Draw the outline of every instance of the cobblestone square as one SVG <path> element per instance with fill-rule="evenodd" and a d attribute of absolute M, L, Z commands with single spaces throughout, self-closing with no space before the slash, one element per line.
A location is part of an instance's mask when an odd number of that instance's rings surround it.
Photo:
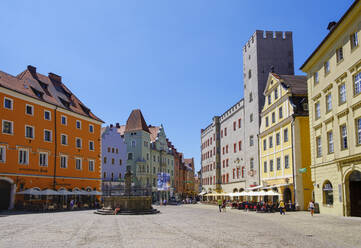
<path fill-rule="evenodd" d="M 101 216 L 93 214 L 93 211 L 86 211 L 9 215 L 2 213 L 0 220 L 0 247 L 4 248 L 27 247 L 58 247 L 124 247 L 128 248 L 143 247 L 173 247 L 211 247 L 215 248 L 232 247 L 343 247 L 361 247 L 361 218 L 348 218 L 323 215 L 316 215 L 312 217 L 306 212 L 294 212 L 281 216 L 277 213 L 269 214 L 249 212 L 229 209 L 225 212 L 219 213 L 217 206 L 197 204 L 198 205 L 168 206 L 164 207 L 156 206 L 162 214 L 143 216 Z"/>

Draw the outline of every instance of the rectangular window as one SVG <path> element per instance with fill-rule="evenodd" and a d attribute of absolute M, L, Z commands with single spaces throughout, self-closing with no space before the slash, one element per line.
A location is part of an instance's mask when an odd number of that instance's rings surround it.
<path fill-rule="evenodd" d="M 321 157 L 322 155 L 322 150 L 321 137 L 316 137 L 316 141 L 317 153 L 317 157 Z"/>
<path fill-rule="evenodd" d="M 267 139 L 264 139 L 263 142 L 263 150 L 267 150 Z"/>
<path fill-rule="evenodd" d="M 44 110 L 44 119 L 47 120 L 51 120 L 51 112 L 46 110 Z"/>
<path fill-rule="evenodd" d="M 329 61 L 326 61 L 324 64 L 324 71 L 325 75 L 329 73 L 330 72 Z"/>
<path fill-rule="evenodd" d="M 357 119 L 356 123 L 357 135 L 357 144 L 360 145 L 361 143 L 361 118 Z"/>
<path fill-rule="evenodd" d="M 253 136 L 252 134 L 249 138 L 250 146 L 253 146 L 254 144 Z"/>
<path fill-rule="evenodd" d="M 288 128 L 287 128 L 285 129 L 284 130 L 284 142 L 288 142 Z"/>
<path fill-rule="evenodd" d="M 269 126 L 269 120 L 268 115 L 265 119 L 266 128 L 267 127 Z"/>
<path fill-rule="evenodd" d="M 337 49 L 336 50 L 336 58 L 337 62 L 341 62 L 339 61 L 343 60 L 343 48 L 341 47 Z"/>
<path fill-rule="evenodd" d="M 26 114 L 29 115 L 33 115 L 33 106 L 31 105 L 26 104 Z"/>
<path fill-rule="evenodd" d="M 250 170 L 253 171 L 254 169 L 254 160 L 252 157 L 250 160 Z"/>
<path fill-rule="evenodd" d="M 277 158 L 276 163 L 277 163 L 276 167 L 277 165 L 277 170 L 281 170 L 281 158 Z"/>
<path fill-rule="evenodd" d="M 339 88 L 339 104 L 342 104 L 346 102 L 346 87 L 345 83 L 344 83 L 340 85 Z"/>
<path fill-rule="evenodd" d="M 271 103 L 271 95 L 268 95 L 267 100 L 268 98 L 268 105 L 272 104 Z"/>
<path fill-rule="evenodd" d="M 103 164 L 106 164 L 107 162 L 107 157 L 104 157 L 103 160 Z"/>
<path fill-rule="evenodd" d="M 228 145 L 226 145 L 226 152 L 228 155 Z"/>
<path fill-rule="evenodd" d="M 238 128 L 241 128 L 241 119 L 238 119 Z"/>
<path fill-rule="evenodd" d="M 341 140 L 341 149 L 346 149 L 348 148 L 347 133 L 346 125 L 342 125 L 340 128 Z"/>
<path fill-rule="evenodd" d="M 82 168 L 82 160 L 79 158 L 77 158 L 75 159 L 76 163 L 76 168 L 77 170 L 81 170 Z"/>
<path fill-rule="evenodd" d="M 19 154 L 18 163 L 20 164 L 27 165 L 28 163 L 29 153 L 27 149 L 19 149 Z"/>
<path fill-rule="evenodd" d="M 89 132 L 92 133 L 94 132 L 94 126 L 91 124 L 89 124 Z"/>
<path fill-rule="evenodd" d="M 82 142 L 81 138 L 76 138 L 76 148 L 81 148 L 82 146 Z"/>
<path fill-rule="evenodd" d="M 352 49 L 353 49 L 358 46 L 358 39 L 357 32 L 356 32 L 350 35 L 351 50 Z"/>
<path fill-rule="evenodd" d="M 4 163 L 6 160 L 6 150 L 5 146 L 0 146 L 0 162 Z"/>
<path fill-rule="evenodd" d="M 63 125 L 67 125 L 67 117 L 65 116 L 61 116 L 61 124 Z"/>
<path fill-rule="evenodd" d="M 113 158 L 112 157 L 111 163 L 114 164 L 115 163 L 115 159 Z"/>
<path fill-rule="evenodd" d="M 280 145 L 280 133 L 276 133 L 276 144 L 277 146 Z"/>
<path fill-rule="evenodd" d="M 40 152 L 39 155 L 39 166 L 44 167 L 48 166 L 48 153 L 44 152 Z"/>
<path fill-rule="evenodd" d="M 334 148 L 333 137 L 333 133 L 332 131 L 327 133 L 328 141 L 328 152 L 329 154 L 334 152 Z"/>
<path fill-rule="evenodd" d="M 229 165 L 229 159 L 226 159 L 226 167 L 230 166 Z"/>
<path fill-rule="evenodd" d="M 270 170 L 272 173 L 273 169 L 273 160 L 270 160 Z"/>
<path fill-rule="evenodd" d="M 237 151 L 237 145 L 238 144 L 234 143 L 234 153 L 238 152 Z"/>
<path fill-rule="evenodd" d="M 235 132 L 236 128 L 236 121 L 234 121 L 233 124 L 233 129 Z"/>
<path fill-rule="evenodd" d="M 49 130 L 44 130 L 44 141 L 51 142 L 52 140 L 52 132 Z"/>
<path fill-rule="evenodd" d="M 67 145 L 68 144 L 68 140 L 67 135 L 63 134 L 61 134 L 61 144 L 63 145 Z"/>
<path fill-rule="evenodd" d="M 321 117 L 320 106 L 320 102 L 316 102 L 318 103 L 315 103 L 315 118 L 316 120 L 320 118 Z"/>
<path fill-rule="evenodd" d="M 283 110 L 281 106 L 279 109 L 279 119 L 282 119 L 283 117 Z"/>
<path fill-rule="evenodd" d="M 12 121 L 2 120 L 2 133 L 7 134 L 13 134 L 13 123 Z"/>
<path fill-rule="evenodd" d="M 94 171 L 94 160 L 90 160 L 89 159 L 88 164 L 89 171 Z"/>
<path fill-rule="evenodd" d="M 284 157 L 284 161 L 285 169 L 288 169 L 289 167 L 289 155 L 287 155 Z"/>
<path fill-rule="evenodd" d="M 77 129 L 81 129 L 81 121 L 77 120 L 76 121 L 76 127 Z"/>
<path fill-rule="evenodd" d="M 277 99 L 278 99 L 278 87 L 276 87 L 274 91 L 274 98 Z"/>
<path fill-rule="evenodd" d="M 326 97 L 326 111 L 328 112 L 332 110 L 332 96 L 330 92 Z"/>
<path fill-rule="evenodd" d="M 253 114 L 250 114 L 250 122 L 253 122 Z"/>
<path fill-rule="evenodd" d="M 4 108 L 12 110 L 13 108 L 13 100 L 9 98 L 6 98 L 5 96 L 4 101 Z"/>
<path fill-rule="evenodd" d="M 89 141 L 89 149 L 90 151 L 94 151 L 94 142 L 93 141 Z"/>
<path fill-rule="evenodd" d="M 28 138 L 33 139 L 34 137 L 34 128 L 31 126 L 27 126 L 26 124 L 25 129 L 25 137 Z"/>
<path fill-rule="evenodd" d="M 273 137 L 271 137 L 273 136 L 269 137 L 269 148 L 272 148 L 273 146 Z"/>
<path fill-rule="evenodd" d="M 133 154 L 132 153 L 128 153 L 128 160 L 132 160 L 133 158 Z M 159 161 L 158 160 L 158 162 L 159 162 Z"/>
<path fill-rule="evenodd" d="M 273 112 L 272 115 L 272 123 L 275 123 L 275 112 Z"/>
<path fill-rule="evenodd" d="M 60 167 L 63 168 L 67 168 L 68 159 L 66 155 L 61 155 L 61 160 Z"/>
<path fill-rule="evenodd" d="M 314 83 L 315 85 L 318 84 L 319 80 L 318 72 L 315 72 L 313 77 L 314 79 Z"/>
<path fill-rule="evenodd" d="M 238 144 L 238 148 L 240 152 L 242 149 L 242 141 L 239 141 Z"/>
<path fill-rule="evenodd" d="M 268 172 L 267 171 L 267 161 L 264 161 L 264 173 Z"/>
<path fill-rule="evenodd" d="M 224 135 L 227 136 L 227 128 L 225 128 L 224 131 Z"/>
<path fill-rule="evenodd" d="M 354 77 L 354 87 L 355 95 L 359 94 L 361 91 L 361 72 L 357 73 Z"/>

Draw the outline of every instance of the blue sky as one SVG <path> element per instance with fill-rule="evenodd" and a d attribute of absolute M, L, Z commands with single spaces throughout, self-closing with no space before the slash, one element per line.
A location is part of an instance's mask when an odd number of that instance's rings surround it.
<path fill-rule="evenodd" d="M 167 0 L 91 1 L 20 1 L 0 1 L 1 14 L 0 19 L 0 70 L 16 75 L 25 69 L 28 64 L 36 66 L 39 72 L 45 74 L 52 72 L 62 76 L 64 82 L 93 112 L 107 123 L 125 123 L 132 109 L 140 108 L 148 124 L 157 125 L 163 124 L 167 135 L 176 147 L 188 157 L 195 157 L 196 168 L 200 168 L 200 129 L 205 127 L 210 123 L 213 116 L 220 114 L 243 97 L 242 62 L 242 47 L 256 29 L 267 30 L 293 31 L 296 74 L 300 74 L 299 68 L 328 32 L 326 28 L 329 21 L 338 20 L 353 2 L 352 0 L 313 1 L 309 0 L 300 1 L 278 0 L 271 1 L 239 0 L 189 0 L 175 1 Z"/>

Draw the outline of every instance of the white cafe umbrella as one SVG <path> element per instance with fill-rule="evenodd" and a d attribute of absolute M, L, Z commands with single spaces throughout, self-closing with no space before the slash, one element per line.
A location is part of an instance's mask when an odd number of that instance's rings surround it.
<path fill-rule="evenodd" d="M 31 188 L 17 193 L 17 194 L 30 195 L 41 195 L 41 194 L 39 189 Z"/>
<path fill-rule="evenodd" d="M 90 195 L 102 195 L 102 192 L 96 191 L 92 191 L 91 190 Z"/>
<path fill-rule="evenodd" d="M 45 189 L 47 190 L 40 191 L 40 195 L 47 195 L 45 196 L 54 195 L 59 195 L 59 192 L 51 189 Z"/>
<path fill-rule="evenodd" d="M 74 195 L 74 193 L 72 192 L 67 191 L 69 190 L 62 189 L 57 192 L 61 195 Z"/>

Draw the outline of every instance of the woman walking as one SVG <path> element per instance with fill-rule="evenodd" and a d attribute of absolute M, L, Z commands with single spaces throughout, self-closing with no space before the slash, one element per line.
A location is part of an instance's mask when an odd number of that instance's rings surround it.
<path fill-rule="evenodd" d="M 312 199 L 309 204 L 309 209 L 312 217 L 314 214 L 314 209 L 315 207 L 314 202 Z"/>
<path fill-rule="evenodd" d="M 279 204 L 279 205 L 280 214 L 283 215 L 281 214 L 285 215 L 285 205 L 283 201 L 281 200 Z"/>

